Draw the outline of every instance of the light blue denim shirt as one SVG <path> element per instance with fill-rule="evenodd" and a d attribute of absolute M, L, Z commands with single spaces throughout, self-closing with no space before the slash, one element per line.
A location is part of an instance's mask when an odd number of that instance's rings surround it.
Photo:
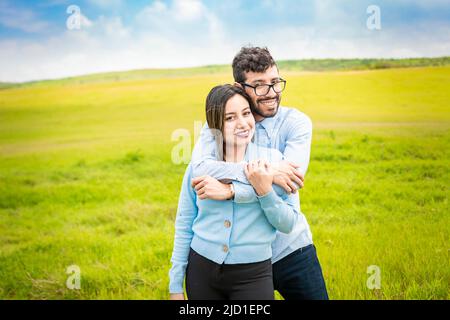
<path fill-rule="evenodd" d="M 299 217 L 298 206 L 298 197 L 288 195 L 279 188 L 274 189 L 266 195 L 257 198 L 257 202 L 239 203 L 231 201 L 218 201 L 209 199 L 203 200 L 199 199 L 191 185 L 192 168 L 189 164 L 184 177 L 179 200 L 178 209 L 175 225 L 175 238 L 171 262 L 172 267 L 169 273 L 170 279 L 169 289 L 171 293 L 183 293 L 183 283 L 190 248 L 208 259 L 220 264 L 229 264 L 252 263 L 266 260 L 272 257 L 271 245 L 275 238 L 277 229 L 282 232 L 287 233 L 291 232 L 296 224 Z M 282 160 L 282 155 L 278 150 L 265 148 L 250 143 L 247 148 L 245 156 L 245 161 L 264 159 L 276 161 Z"/>
<path fill-rule="evenodd" d="M 282 153 L 284 159 L 300 165 L 299 171 L 305 175 L 309 164 L 312 135 L 312 122 L 307 115 L 295 109 L 280 106 L 276 115 L 271 118 L 266 118 L 256 124 L 256 130 L 252 141 L 257 145 L 277 150 Z M 234 202 L 239 204 L 257 202 L 258 200 L 255 192 L 245 176 L 243 163 L 230 163 L 218 161 L 215 140 L 206 124 L 194 148 L 191 160 L 193 171 L 193 176 L 209 175 L 221 181 L 232 181 L 235 191 Z M 277 232 L 276 238 L 272 245 L 272 263 L 276 262 L 298 249 L 313 243 L 310 228 L 304 215 L 300 214 L 299 218 L 292 232 L 288 234 Z M 297 210 L 301 212 L 299 201 Z"/>

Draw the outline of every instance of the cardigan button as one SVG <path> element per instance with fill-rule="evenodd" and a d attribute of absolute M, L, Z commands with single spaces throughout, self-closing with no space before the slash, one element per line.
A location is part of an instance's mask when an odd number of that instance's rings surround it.
<path fill-rule="evenodd" d="M 229 220 L 225 220 L 224 223 L 225 228 L 230 228 L 231 226 L 231 222 Z"/>
<path fill-rule="evenodd" d="M 223 250 L 224 252 L 228 252 L 228 250 L 229 250 L 227 245 L 223 245 Z"/>

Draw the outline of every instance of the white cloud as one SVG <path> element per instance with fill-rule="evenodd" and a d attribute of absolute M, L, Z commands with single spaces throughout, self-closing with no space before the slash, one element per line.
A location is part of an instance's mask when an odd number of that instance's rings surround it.
<path fill-rule="evenodd" d="M 351 37 L 340 35 L 339 28 L 336 28 L 335 33 L 322 32 L 312 27 L 286 27 L 255 38 L 252 44 L 257 45 L 267 45 L 276 59 L 337 58 L 395 58 L 444 56 L 450 54 L 450 26 L 441 24 L 417 25 L 413 28 L 407 27 L 390 30 L 372 31 L 366 30 L 357 37 Z M 423 31 L 429 29 L 435 30 L 433 34 Z"/>
<path fill-rule="evenodd" d="M 90 22 L 89 27 L 83 27 L 79 30 L 67 30 L 62 34 L 42 41 L 34 40 L 0 40 L 0 81 L 24 81 L 65 77 L 90 73 L 145 68 L 159 68 L 193 66 L 217 63 L 228 63 L 231 58 L 229 54 L 235 50 L 227 41 L 213 41 L 214 33 L 201 34 L 196 40 L 203 45 L 193 47 L 190 38 L 176 32 L 165 34 L 161 29 L 145 28 L 136 30 L 124 25 L 121 17 L 107 17 L 101 16 L 97 19 Z M 206 16 L 211 31 L 219 29 L 220 21 L 214 21 L 214 16 L 204 12 L 204 19 Z M 186 21 L 180 22 L 178 27 L 182 28 Z M 173 23 L 174 17 L 166 23 Z M 196 24 L 188 26 L 194 28 Z M 167 24 L 160 27 L 166 28 Z M 150 10 L 146 13 L 155 12 Z"/>
<path fill-rule="evenodd" d="M 165 13 L 167 12 L 167 6 L 164 2 L 157 0 L 151 5 L 144 8 L 143 11 L 144 14 L 149 15 Z"/>
<path fill-rule="evenodd" d="M 92 27 L 93 23 L 92 21 L 81 13 L 80 14 L 80 27 L 83 28 L 87 28 Z"/>
<path fill-rule="evenodd" d="M 173 30 L 183 33 L 189 31 L 194 31 L 194 33 L 199 34 L 205 30 L 198 29 L 205 27 L 209 37 L 216 38 L 222 37 L 224 32 L 220 19 L 213 13 L 199 0 L 174 0 L 171 7 L 159 0 L 157 0 L 139 12 L 136 19 L 142 27 L 153 28 L 159 28 L 161 32 Z"/>
<path fill-rule="evenodd" d="M 201 1 L 197 0 L 174 0 L 173 9 L 173 13 L 175 18 L 181 21 L 194 21 L 208 15 L 207 9 L 204 6 Z"/>

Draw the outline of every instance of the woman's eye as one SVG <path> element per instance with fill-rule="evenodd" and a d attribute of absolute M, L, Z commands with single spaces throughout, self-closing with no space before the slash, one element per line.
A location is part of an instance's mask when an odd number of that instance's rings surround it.
<path fill-rule="evenodd" d="M 248 112 L 248 111 L 244 113 L 244 116 L 249 116 L 251 112 Z"/>
<path fill-rule="evenodd" d="M 229 121 L 233 119 L 233 117 L 228 117 L 224 120 Z"/>

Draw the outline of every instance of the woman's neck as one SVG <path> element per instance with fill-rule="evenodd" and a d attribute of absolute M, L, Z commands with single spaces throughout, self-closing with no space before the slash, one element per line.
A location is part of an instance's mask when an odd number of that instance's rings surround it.
<path fill-rule="evenodd" d="M 229 146 L 225 144 L 224 156 L 224 160 L 227 162 L 240 162 L 244 160 L 246 151 L 247 145 L 237 145 L 233 144 Z"/>

